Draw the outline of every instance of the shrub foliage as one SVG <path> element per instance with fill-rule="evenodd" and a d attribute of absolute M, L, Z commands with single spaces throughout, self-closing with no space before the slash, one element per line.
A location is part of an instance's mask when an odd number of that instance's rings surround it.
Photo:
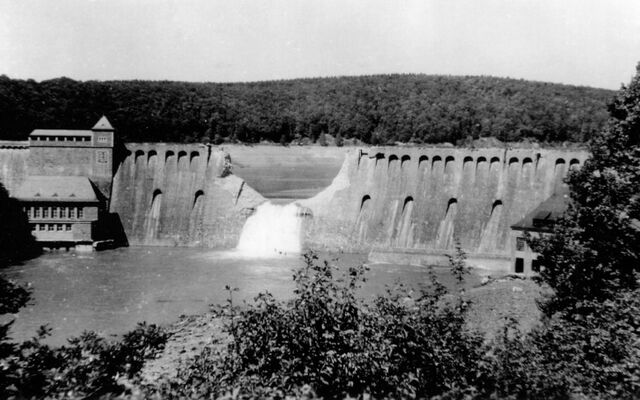
<path fill-rule="evenodd" d="M 253 397 L 276 393 L 300 393 L 311 386 L 319 397 L 338 398 L 368 393 L 378 397 L 428 397 L 471 385 L 476 379 L 475 370 L 481 359 L 482 337 L 465 329 L 465 302 L 446 299 L 446 289 L 436 281 L 417 294 L 400 286 L 368 303 L 356 294 L 364 280 L 365 267 L 350 268 L 343 277 L 327 262 L 318 262 L 314 252 L 305 256 L 305 266 L 293 275 L 296 286 L 293 299 L 284 302 L 278 301 L 268 293 L 259 294 L 252 304 L 240 309 L 230 303 L 219 312 L 229 318 L 227 329 L 232 338 L 225 352 L 219 353 L 208 349 L 179 374 L 178 380 L 164 389 L 165 396 L 207 398 L 238 390 Z"/>
<path fill-rule="evenodd" d="M 92 332 L 86 332 L 76 338 L 69 339 L 68 344 L 60 347 L 51 347 L 43 342 L 49 331 L 46 327 L 42 327 L 34 338 L 20 343 L 13 342 L 9 336 L 10 322 L 0 326 L 0 398 L 96 398 L 100 396 L 125 392 L 125 379 L 130 380 L 134 378 L 142 367 L 145 360 L 154 355 L 163 347 L 168 337 L 164 330 L 154 325 L 139 324 L 136 329 L 124 335 L 121 341 L 110 342 Z M 15 313 L 29 301 L 29 292 L 15 283 L 0 277 L 0 287 L 2 295 L 0 299 L 0 314 Z"/>

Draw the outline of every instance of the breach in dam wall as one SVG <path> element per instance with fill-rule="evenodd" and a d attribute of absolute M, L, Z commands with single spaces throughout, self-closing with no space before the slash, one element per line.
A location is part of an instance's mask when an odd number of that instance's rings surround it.
<path fill-rule="evenodd" d="M 151 143 L 134 144 L 130 142 L 114 176 L 110 211 L 119 215 L 121 222 L 130 244 L 139 245 L 199 246 L 219 248 L 235 246 L 246 217 L 265 199 L 242 181 L 230 173 L 231 165 L 228 154 L 211 146 Z"/>
<path fill-rule="evenodd" d="M 355 251 L 373 251 L 384 259 L 386 252 L 401 252 L 409 256 L 431 254 L 439 258 L 452 248 L 457 238 L 465 250 L 477 258 L 508 257 L 510 252 L 509 232 L 511 226 L 560 189 L 567 172 L 582 165 L 588 156 L 588 151 L 537 149 L 410 147 L 381 147 L 348 150 L 341 168 L 331 184 L 312 198 L 296 201 L 310 217 L 305 223 L 304 242 L 306 247 Z M 147 143 L 128 143 L 116 161 L 108 212 L 117 217 L 128 242 L 135 245 L 171 245 L 234 248 L 247 218 L 266 199 L 231 172 L 231 160 L 228 153 L 217 147 L 193 144 Z M 340 162 L 324 153 L 318 155 L 311 149 L 270 147 L 262 157 L 258 147 L 235 149 L 249 179 L 270 179 L 267 188 L 275 187 L 281 170 L 300 159 L 306 168 L 288 168 L 287 193 L 305 193 L 311 188 L 295 183 L 310 175 L 316 180 Z M 0 148 L 0 180 L 11 194 L 30 172 L 30 150 L 27 142 L 4 142 Z M 319 171 L 314 171 L 317 156 L 324 167 Z"/>
<path fill-rule="evenodd" d="M 509 236 L 510 226 L 517 222 L 560 188 L 568 171 L 581 165 L 588 156 L 588 152 L 563 150 L 479 148 L 470 149 L 454 148 L 391 148 L 373 148 L 351 151 L 333 184 L 316 196 L 299 202 L 313 211 L 314 217 L 306 232 L 306 244 L 311 247 L 363 251 L 397 251 L 409 253 L 432 253 L 438 256 L 452 249 L 457 238 L 465 250 L 477 256 L 508 257 L 510 251 Z"/>

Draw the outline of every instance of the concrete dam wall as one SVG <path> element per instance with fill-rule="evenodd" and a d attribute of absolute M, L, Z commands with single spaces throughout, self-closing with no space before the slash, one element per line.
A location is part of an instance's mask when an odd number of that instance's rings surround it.
<path fill-rule="evenodd" d="M 232 248 L 236 246 L 246 219 L 267 198 L 304 198 L 317 192 L 320 185 L 342 165 L 330 185 L 315 196 L 296 202 L 310 211 L 304 225 L 304 242 L 307 247 L 359 251 L 430 254 L 441 254 L 452 249 L 455 239 L 459 239 L 465 250 L 477 256 L 506 257 L 510 253 L 509 228 L 560 188 L 568 171 L 583 164 L 588 155 L 586 151 L 530 149 L 478 148 L 473 149 L 428 147 L 422 148 L 387 147 L 352 149 L 263 146 L 226 148 L 166 143 L 128 143 L 115 164 L 109 211 L 118 218 L 128 242 L 135 245 L 199 246 L 217 248 Z M 11 194 L 30 172 L 30 151 L 27 142 L 6 143 L 0 149 L 0 180 Z M 261 186 L 262 194 L 231 172 L 237 169 L 242 178 Z M 232 169 L 235 153 L 238 165 Z"/>
<path fill-rule="evenodd" d="M 265 199 L 232 173 L 229 155 L 219 149 L 201 145 L 191 145 L 148 143 L 137 144 L 129 143 L 126 147 L 126 152 L 114 176 L 110 211 L 118 215 L 130 244 L 139 245 L 200 246 L 216 248 L 231 248 L 235 246 L 246 217 Z"/>
<path fill-rule="evenodd" d="M 393 147 L 389 148 L 372 148 L 352 151 L 331 186 L 316 196 L 299 202 L 313 211 L 313 219 L 306 232 L 307 246 L 351 250 L 375 250 L 441 254 L 452 249 L 457 238 L 465 250 L 477 256 L 509 256 L 509 228 L 559 189 L 568 171 L 581 165 L 589 155 L 586 151 L 547 150 L 543 149 L 518 149 L 404 148 Z"/>

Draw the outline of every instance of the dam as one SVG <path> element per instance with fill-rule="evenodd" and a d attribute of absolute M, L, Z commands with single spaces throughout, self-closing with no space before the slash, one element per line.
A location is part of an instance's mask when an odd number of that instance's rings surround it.
<path fill-rule="evenodd" d="M 116 230 L 129 245 L 202 247 L 216 249 L 235 249 L 247 220 L 262 205 L 271 200 L 295 204 L 304 223 L 300 230 L 300 248 L 369 253 L 376 262 L 393 259 L 422 264 L 437 264 L 453 249 L 457 241 L 470 256 L 471 264 L 490 269 L 508 270 L 511 252 L 510 227 L 551 196 L 561 191 L 564 179 L 570 170 L 581 166 L 590 154 L 583 150 L 531 148 L 388 147 L 254 146 L 215 146 L 199 144 L 150 143 L 126 143 L 114 151 L 112 180 L 106 183 L 104 170 L 100 169 L 98 188 L 105 199 L 105 211 L 118 226 Z M 2 142 L 0 146 L 0 180 L 11 194 L 35 171 L 41 174 L 52 168 L 40 162 L 46 149 L 27 142 Z M 56 173 L 82 174 L 86 172 L 81 160 L 72 159 L 66 169 L 57 168 Z M 94 157 L 85 162 L 100 161 Z"/>

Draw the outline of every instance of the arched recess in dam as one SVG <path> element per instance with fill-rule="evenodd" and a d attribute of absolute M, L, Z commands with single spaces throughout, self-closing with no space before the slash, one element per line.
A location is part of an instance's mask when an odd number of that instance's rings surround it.
<path fill-rule="evenodd" d="M 413 231 L 414 229 L 412 220 L 412 216 L 414 205 L 414 200 L 412 196 L 407 196 L 404 200 L 401 213 L 398 219 L 396 228 L 394 232 L 394 247 L 403 248 L 409 248 L 413 247 Z"/>
<path fill-rule="evenodd" d="M 148 159 L 147 164 L 150 169 L 152 169 L 156 167 L 157 163 L 157 153 L 155 150 L 151 150 L 148 154 Z"/>
<path fill-rule="evenodd" d="M 354 239 L 358 242 L 362 242 L 366 241 L 368 232 L 368 224 L 372 216 L 372 207 L 373 207 L 370 195 L 364 195 L 361 200 L 357 218 L 355 224 L 355 230 Z"/>
<path fill-rule="evenodd" d="M 492 205 L 489 219 L 482 232 L 478 252 L 490 254 L 495 253 L 499 245 L 500 239 L 500 223 L 502 219 L 503 204 L 501 200 L 495 200 Z"/>
<path fill-rule="evenodd" d="M 190 169 L 193 171 L 197 171 L 200 158 L 200 153 L 197 151 L 192 151 L 190 155 Z"/>
<path fill-rule="evenodd" d="M 487 148 L 470 149 L 433 147 L 405 149 L 391 148 L 377 148 L 360 151 L 347 160 L 334 184 L 316 197 L 300 202 L 313 210 L 314 218 L 307 236 L 307 243 L 312 247 L 317 246 L 355 250 L 366 249 L 407 249 L 439 254 L 452 249 L 456 238 L 468 253 L 480 253 L 504 257 L 509 256 L 509 228 L 554 193 L 556 188 L 562 187 L 567 170 L 558 159 L 584 161 L 588 155 L 585 151 L 541 149 L 537 148 L 521 149 Z"/>
<path fill-rule="evenodd" d="M 146 219 L 144 239 L 145 243 L 150 244 L 157 238 L 160 227 L 161 216 L 162 198 L 162 190 L 157 189 L 153 192 L 151 204 Z"/>
<path fill-rule="evenodd" d="M 441 221 L 436 239 L 436 248 L 443 249 L 448 249 L 452 247 L 454 243 L 455 221 L 458 210 L 458 202 L 456 198 L 450 198 L 447 203 L 445 214 Z"/>
<path fill-rule="evenodd" d="M 561 187 L 568 171 L 581 165 L 588 155 L 585 151 L 489 148 L 469 149 L 442 147 L 404 148 L 284 148 L 280 146 L 225 146 L 224 150 L 200 145 L 154 144 L 133 144 L 126 149 L 131 153 L 118 168 L 114 182 L 112 210 L 120 215 L 130 243 L 179 244 L 215 247 L 234 247 L 248 215 L 266 200 L 298 203 L 309 211 L 305 224 L 305 243 L 308 247 L 365 251 L 382 248 L 442 253 L 451 249 L 456 238 L 469 253 L 508 254 L 509 228 Z M 250 180 L 262 190 L 254 191 Z"/>
<path fill-rule="evenodd" d="M 205 202 L 203 190 L 199 190 L 195 192 L 192 208 L 190 213 L 189 222 L 189 233 L 190 237 L 197 236 L 197 230 L 202 229 L 202 222 L 204 218 L 204 206 Z"/>

